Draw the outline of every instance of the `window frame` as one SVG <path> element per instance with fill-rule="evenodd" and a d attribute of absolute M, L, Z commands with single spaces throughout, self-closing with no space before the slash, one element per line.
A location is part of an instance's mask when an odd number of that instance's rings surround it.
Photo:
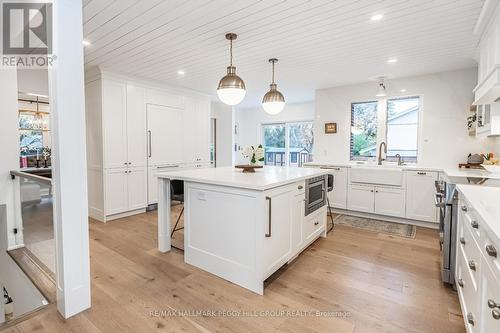
<path fill-rule="evenodd" d="M 424 117 L 424 96 L 421 94 L 410 94 L 408 95 L 402 95 L 388 96 L 378 100 L 372 100 L 368 99 L 363 101 L 354 101 L 350 103 L 351 107 L 351 113 L 349 123 L 349 158 L 348 156 L 350 162 L 360 163 L 365 162 L 378 161 L 379 155 L 379 146 L 383 142 L 385 142 L 387 146 L 388 130 L 388 101 L 391 100 L 418 98 L 419 102 L 417 128 L 417 150 L 415 159 L 407 160 L 405 161 L 403 156 L 403 161 L 407 164 L 414 165 L 418 164 L 420 153 L 422 148 L 421 144 L 422 132 L 422 125 Z M 372 103 L 377 102 L 377 138 L 375 158 L 369 157 L 355 159 L 352 155 L 352 108 L 353 104 Z M 388 162 L 398 161 L 396 157 L 386 156 Z M 383 123 L 379 120 L 383 119 Z"/>
<path fill-rule="evenodd" d="M 265 134 L 264 129 L 266 126 L 279 125 L 285 125 L 285 162 L 283 166 L 290 166 L 290 141 L 289 137 L 290 133 L 290 126 L 296 124 L 308 123 L 312 124 L 313 136 L 314 138 L 315 129 L 315 124 L 314 120 L 294 120 L 290 121 L 282 121 L 268 122 L 264 122 L 260 124 L 260 137 L 262 141 L 263 146 L 265 147 L 265 143 L 264 136 Z M 313 150 L 311 153 L 314 157 L 314 143 L 313 146 Z M 300 161 L 299 157 L 297 157 L 297 161 Z M 275 157 L 274 161 L 277 159 Z M 266 160 L 267 163 L 267 157 Z"/>

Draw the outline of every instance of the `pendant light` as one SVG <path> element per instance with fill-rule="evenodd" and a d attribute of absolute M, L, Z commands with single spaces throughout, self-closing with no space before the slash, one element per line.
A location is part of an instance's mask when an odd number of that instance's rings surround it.
<path fill-rule="evenodd" d="M 224 36 L 230 41 L 230 66 L 227 67 L 227 73 L 220 81 L 217 89 L 217 93 L 220 100 L 225 104 L 233 106 L 239 104 L 244 98 L 246 94 L 246 90 L 245 85 L 243 81 L 240 77 L 236 75 L 236 67 L 233 66 L 232 43 L 237 37 L 237 35 L 233 33 L 229 33 Z"/>
<path fill-rule="evenodd" d="M 376 97 L 385 97 L 387 96 L 386 92 L 386 88 L 384 83 L 384 79 L 385 78 L 381 77 L 379 83 L 378 91 L 376 95 Z"/>
<path fill-rule="evenodd" d="M 277 85 L 275 82 L 275 76 L 274 71 L 275 63 L 279 60 L 275 58 L 271 58 L 269 61 L 272 65 L 272 82 L 270 85 L 270 90 L 265 94 L 263 98 L 262 105 L 265 111 L 269 114 L 274 115 L 280 113 L 283 109 L 285 105 L 285 100 L 283 94 L 277 90 Z"/>

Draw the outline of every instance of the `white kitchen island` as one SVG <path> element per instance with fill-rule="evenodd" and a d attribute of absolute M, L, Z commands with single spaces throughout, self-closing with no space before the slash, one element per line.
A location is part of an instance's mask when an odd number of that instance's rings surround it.
<path fill-rule="evenodd" d="M 185 204 L 184 233 L 185 262 L 209 272 L 262 295 L 264 280 L 285 264 L 293 259 L 310 244 L 320 236 L 326 237 L 326 204 L 305 217 L 307 179 L 315 177 L 326 177 L 326 171 L 308 168 L 265 167 L 253 173 L 244 173 L 231 167 L 162 172 L 157 174 L 159 183 L 158 220 L 158 231 L 159 251 L 166 252 L 171 250 L 170 233 L 171 228 L 170 209 L 170 180 L 183 180 Z"/>

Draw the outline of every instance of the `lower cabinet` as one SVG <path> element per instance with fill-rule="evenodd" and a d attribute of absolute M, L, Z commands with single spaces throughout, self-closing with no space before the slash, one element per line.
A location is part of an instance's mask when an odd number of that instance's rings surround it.
<path fill-rule="evenodd" d="M 350 210 L 364 212 L 374 212 L 374 202 L 375 198 L 374 194 L 374 187 L 372 186 L 350 185 L 348 191 L 348 209 Z"/>
<path fill-rule="evenodd" d="M 146 208 L 147 204 L 147 188 L 146 184 L 147 180 L 146 171 L 144 167 L 136 168 L 127 168 L 109 169 L 105 171 L 105 215 L 108 216 L 138 209 Z"/>
<path fill-rule="evenodd" d="M 380 187 L 356 185 L 350 185 L 348 192 L 348 209 L 361 212 L 374 213 L 382 215 L 400 217 L 404 217 L 405 213 L 405 192 L 403 188 L 396 188 Z"/>
<path fill-rule="evenodd" d="M 304 237 L 303 232 L 304 226 L 303 224 L 305 212 L 305 193 L 300 193 L 302 194 L 295 195 L 292 210 L 293 208 L 292 219 L 292 246 L 294 251 L 300 251 L 304 244 Z"/>
<path fill-rule="evenodd" d="M 334 208 L 345 209 L 347 208 L 347 197 L 348 175 L 348 169 L 345 167 L 321 167 L 321 169 L 325 169 L 329 174 L 333 175 L 333 190 L 328 193 L 329 205 Z"/>
<path fill-rule="evenodd" d="M 456 251 L 456 269 L 455 273 L 458 295 L 467 332 L 472 333 L 485 333 L 500 332 L 500 261 L 498 257 L 499 245 L 489 239 L 486 224 L 478 215 L 464 197 L 460 195 L 459 207 L 463 208 L 458 211 L 458 229 Z M 476 233 L 479 229 L 482 233 Z"/>
<path fill-rule="evenodd" d="M 438 221 L 438 215 L 434 200 L 435 188 L 435 181 L 438 180 L 438 172 L 420 171 L 406 171 L 407 190 L 406 191 L 407 196 L 406 205 L 406 218 L 437 223 Z"/>
<path fill-rule="evenodd" d="M 267 215 L 265 221 L 264 230 L 263 253 L 267 253 L 264 257 L 264 261 L 266 277 L 270 275 L 287 262 L 292 254 L 292 206 L 295 195 L 295 185 L 290 185 L 276 188 L 265 192 L 267 209 Z"/>
<path fill-rule="evenodd" d="M 400 188 L 387 188 L 375 187 L 375 199 L 374 212 L 377 214 L 399 217 L 405 217 L 405 190 Z"/>

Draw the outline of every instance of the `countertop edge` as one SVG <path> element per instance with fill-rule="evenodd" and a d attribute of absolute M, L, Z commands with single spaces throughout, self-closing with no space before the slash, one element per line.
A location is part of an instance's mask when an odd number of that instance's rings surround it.
<path fill-rule="evenodd" d="M 500 197 L 500 188 L 484 187 L 480 187 L 473 185 L 464 184 L 460 184 L 456 186 L 458 190 L 470 203 L 479 216 L 483 219 L 490 234 L 488 235 L 490 238 L 494 238 L 494 242 L 498 245 L 500 245 L 500 228 L 495 228 L 493 227 L 499 223 L 495 223 L 495 216 L 489 213 L 488 210 L 475 194 L 471 192 L 484 191 L 493 191 L 498 192 Z"/>

